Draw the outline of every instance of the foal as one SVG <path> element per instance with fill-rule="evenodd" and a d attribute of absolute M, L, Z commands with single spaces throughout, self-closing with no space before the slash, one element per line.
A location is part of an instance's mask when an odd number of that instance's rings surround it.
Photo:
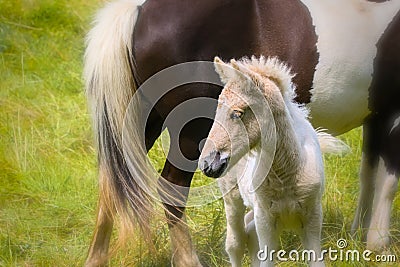
<path fill-rule="evenodd" d="M 275 58 L 259 58 L 243 59 L 239 61 L 231 60 L 230 64 L 226 64 L 216 57 L 214 61 L 215 68 L 225 86 L 218 100 L 218 106 L 214 123 L 202 151 L 199 163 L 200 169 L 208 176 L 216 178 L 223 176 L 228 171 L 224 178 L 219 179 L 219 184 L 224 196 L 227 221 L 227 232 L 226 247 L 232 266 L 240 266 L 247 241 L 253 266 L 273 266 L 273 259 L 257 260 L 257 252 L 263 250 L 264 256 L 273 250 L 277 251 L 279 243 L 279 235 L 282 230 L 294 230 L 300 235 L 305 250 L 314 250 L 317 259 L 320 254 L 320 239 L 322 223 L 321 199 L 324 182 L 324 172 L 320 144 L 330 149 L 340 151 L 345 145 L 328 134 L 317 134 L 307 119 L 307 110 L 293 102 L 295 95 L 292 80 L 293 76 L 287 66 Z M 313 260 L 309 261 L 312 266 L 324 266 L 323 261 Z M 245 217 L 246 206 L 252 209 Z"/>

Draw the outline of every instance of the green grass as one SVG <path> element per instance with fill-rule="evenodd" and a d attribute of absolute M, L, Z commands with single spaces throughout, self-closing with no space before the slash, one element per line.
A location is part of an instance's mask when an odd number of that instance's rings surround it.
<path fill-rule="evenodd" d="M 1 138 L 0 147 L 0 266 L 79 266 L 84 258 L 94 222 L 94 211 L 96 200 L 96 162 L 92 145 L 92 135 L 83 93 L 81 76 L 84 33 L 89 25 L 89 16 L 98 4 L 94 1 L 0 1 L 0 134 Z"/>
<path fill-rule="evenodd" d="M 0 266 L 81 266 L 84 261 L 94 226 L 97 195 L 96 159 L 81 77 L 84 36 L 89 27 L 92 13 L 101 5 L 101 1 L 52 0 L 0 0 L 0 224 Z M 349 229 L 355 208 L 358 191 L 358 175 L 360 155 L 360 128 L 342 137 L 353 148 L 352 153 L 343 157 L 329 156 L 326 160 L 326 188 L 323 202 L 324 210 L 323 247 L 334 246 L 338 238 L 346 238 L 351 248 L 364 248 L 363 242 L 349 235 Z M 221 200 L 204 206 L 187 210 L 195 244 L 202 261 L 211 266 L 229 266 L 224 249 L 225 227 L 224 207 Z M 168 266 L 170 261 L 170 248 L 167 228 L 163 222 L 154 222 L 156 253 L 149 251 L 143 241 L 134 238 L 129 247 L 114 257 L 110 266 Z M 393 245 L 388 249 L 400 256 L 399 231 L 399 199 L 396 198 L 392 219 Z M 297 247 L 299 241 L 288 234 L 281 239 L 284 246 Z M 158 145 L 152 152 L 152 158 L 160 165 L 163 159 Z M 210 181 L 196 173 L 195 184 L 200 185 Z M 331 266 L 347 266 L 338 264 L 327 264 Z M 296 266 L 288 264 L 281 264 L 285 266 Z"/>

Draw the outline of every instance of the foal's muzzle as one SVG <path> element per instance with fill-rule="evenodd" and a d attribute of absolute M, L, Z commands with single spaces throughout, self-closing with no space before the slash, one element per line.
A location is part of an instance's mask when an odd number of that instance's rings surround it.
<path fill-rule="evenodd" d="M 228 166 L 229 158 L 227 157 L 221 157 L 221 153 L 218 151 L 214 151 L 206 157 L 202 159 L 200 159 L 199 163 L 199 167 L 200 169 L 206 176 L 214 178 L 218 178 L 222 176 L 225 172 Z"/>

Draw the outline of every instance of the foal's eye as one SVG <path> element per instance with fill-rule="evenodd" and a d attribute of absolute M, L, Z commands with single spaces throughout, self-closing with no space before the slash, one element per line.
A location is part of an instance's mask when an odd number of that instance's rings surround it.
<path fill-rule="evenodd" d="M 234 119 L 239 119 L 243 116 L 244 112 L 240 110 L 234 110 L 231 114 L 231 118 Z"/>

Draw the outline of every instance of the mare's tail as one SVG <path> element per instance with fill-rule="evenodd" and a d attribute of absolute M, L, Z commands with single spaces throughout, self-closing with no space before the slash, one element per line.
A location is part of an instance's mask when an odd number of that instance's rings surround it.
<path fill-rule="evenodd" d="M 106 212 L 113 218 L 118 214 L 121 234 L 130 229 L 134 222 L 139 224 L 144 233 L 149 233 L 149 227 L 148 220 L 154 210 L 150 196 L 138 184 L 135 178 L 142 173 L 146 173 L 144 160 L 146 156 L 144 145 L 144 135 L 132 133 L 129 136 L 133 151 L 130 155 L 129 162 L 133 168 L 129 168 L 127 160 L 124 156 L 122 132 L 125 113 L 134 94 L 137 89 L 134 80 L 130 63 L 132 54 L 133 31 L 138 15 L 138 7 L 144 0 L 120 0 L 108 4 L 98 13 L 93 26 L 87 37 L 84 72 L 86 84 L 86 91 L 88 102 L 91 108 L 94 129 L 97 146 L 100 173 L 99 184 L 101 206 L 106 208 Z M 140 102 L 133 107 L 129 106 L 130 112 L 140 111 Z M 140 127 L 138 122 L 134 120 L 132 124 Z M 135 170 L 135 166 L 142 166 L 141 170 Z"/>

